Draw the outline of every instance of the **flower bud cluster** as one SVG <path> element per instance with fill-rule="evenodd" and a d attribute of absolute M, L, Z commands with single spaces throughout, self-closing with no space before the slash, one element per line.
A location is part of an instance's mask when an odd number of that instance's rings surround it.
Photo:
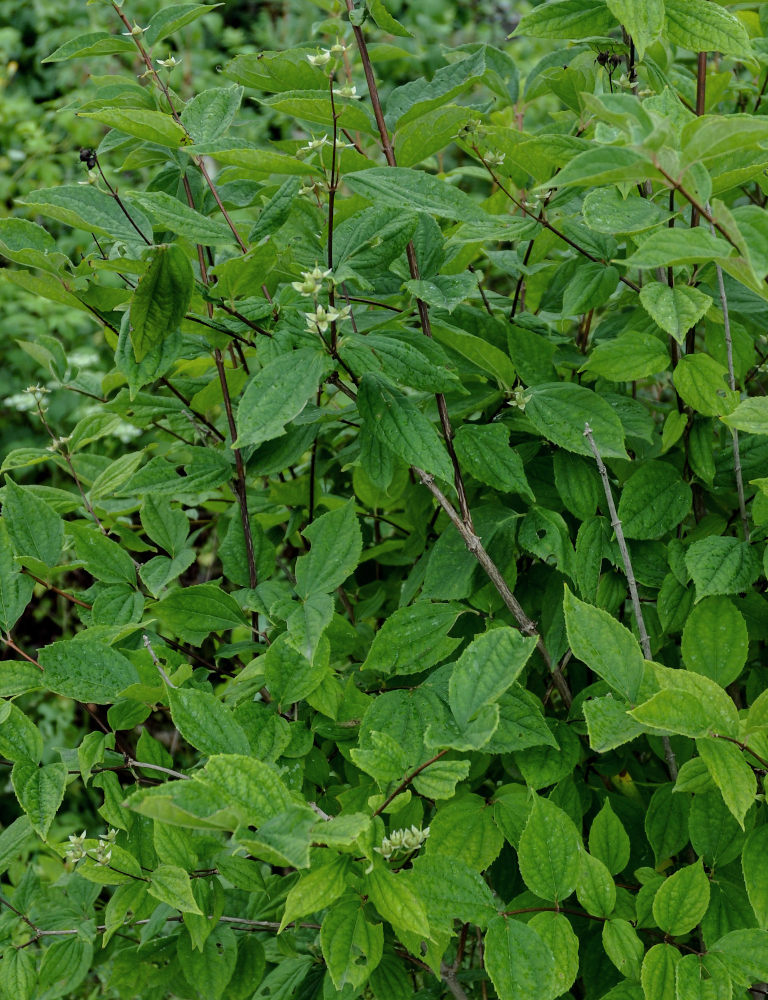
<path fill-rule="evenodd" d="M 297 291 L 305 295 L 315 296 L 321 289 L 324 281 L 329 278 L 332 273 L 331 269 L 323 270 L 316 265 L 312 271 L 302 272 L 302 282 L 295 281 L 291 283 L 293 288 Z"/>
<path fill-rule="evenodd" d="M 397 852 L 409 853 L 420 848 L 429 835 L 430 830 L 429 826 L 421 830 L 412 825 L 410 828 L 400 829 L 392 832 L 389 836 L 384 838 L 380 847 L 373 849 L 388 861 Z"/>
<path fill-rule="evenodd" d="M 84 829 L 80 835 L 69 835 L 70 846 L 65 851 L 66 860 L 75 863 L 86 857 L 90 858 L 97 864 L 103 867 L 108 866 L 111 860 L 113 846 L 116 841 L 118 830 L 111 828 L 103 836 L 98 839 L 97 847 L 90 854 L 84 845 L 88 834 Z"/>
<path fill-rule="evenodd" d="M 333 307 L 325 307 L 319 303 L 314 312 L 305 314 L 308 329 L 313 332 L 325 333 L 331 323 L 346 320 L 349 316 L 351 311 L 349 306 L 345 306 L 339 310 Z"/>

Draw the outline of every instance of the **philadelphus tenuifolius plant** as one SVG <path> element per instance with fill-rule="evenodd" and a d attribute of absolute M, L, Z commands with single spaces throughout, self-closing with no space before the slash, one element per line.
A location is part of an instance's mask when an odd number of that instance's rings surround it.
<path fill-rule="evenodd" d="M 67 123 L 70 161 L 40 157 L 42 130 L 14 129 L 0 230 L 4 303 L 0 488 L 0 753 L 7 789 L 0 821 L 0 995 L 19 1000 L 331 1000 L 749 1000 L 768 979 L 768 696 L 768 394 L 765 331 L 768 327 L 768 15 L 758 2 L 550 0 L 520 5 L 339 0 L 261 6 L 246 28 L 239 5 L 162 4 L 152 12 L 125 4 L 71 5 L 72 35 L 35 70 L 33 111 Z M 6 83 L 10 121 L 18 110 L 20 69 Z M 24 9 L 24 45 L 44 6 Z"/>

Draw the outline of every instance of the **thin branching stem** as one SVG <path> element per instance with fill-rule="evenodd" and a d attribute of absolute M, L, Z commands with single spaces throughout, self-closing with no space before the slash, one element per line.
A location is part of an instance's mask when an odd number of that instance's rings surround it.
<path fill-rule="evenodd" d="M 611 519 L 611 525 L 614 530 L 622 558 L 643 654 L 646 660 L 652 660 L 652 652 L 649 638 L 644 620 L 636 582 L 629 552 L 623 530 L 614 501 L 606 467 L 595 442 L 591 426 L 586 422 L 584 432 L 595 459 L 602 482 Z M 668 736 L 662 737 L 665 756 L 671 777 L 675 781 L 678 771 L 675 756 Z"/>
<path fill-rule="evenodd" d="M 364 36 L 359 26 L 353 26 L 354 35 L 360 55 L 384 154 L 389 166 L 396 167 L 396 158 L 384 117 L 371 62 Z M 462 520 L 472 533 L 474 530 L 463 478 L 453 442 L 454 434 L 444 394 L 438 392 L 435 397 L 444 439 L 454 471 L 454 483 L 458 499 Z M 416 302 L 422 331 L 425 336 L 432 338 L 432 333 L 429 309 L 426 303 L 417 297 Z M 413 280 L 419 280 L 420 273 L 413 240 L 409 242 L 405 250 L 410 274 Z M 354 10 L 353 0 L 345 0 L 349 12 Z"/>
<path fill-rule="evenodd" d="M 729 314 L 729 309 L 722 268 L 719 263 L 715 263 L 721 306 L 723 315 L 729 386 L 732 391 L 736 391 L 733 357 L 733 346 Z M 750 530 L 746 507 L 744 486 L 740 454 L 739 438 L 737 429 L 731 427 L 732 447 L 734 462 L 734 472 L 737 490 L 741 522 L 745 541 L 750 543 Z M 714 236 L 714 227 L 710 224 L 710 228 Z M 707 205 L 708 211 L 711 206 Z"/>

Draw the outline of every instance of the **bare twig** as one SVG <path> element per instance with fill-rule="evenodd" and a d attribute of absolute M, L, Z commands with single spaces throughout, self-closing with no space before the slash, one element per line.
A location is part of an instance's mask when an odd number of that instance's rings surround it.
<path fill-rule="evenodd" d="M 595 442 L 590 424 L 586 422 L 584 432 L 595 459 L 603 484 L 607 504 L 611 518 L 611 525 L 614 530 L 622 558 L 643 654 L 646 660 L 652 660 L 651 647 L 642 612 L 637 585 L 632 566 L 629 552 L 613 498 L 606 468 Z M 677 768 L 675 755 L 668 737 L 662 737 L 666 760 L 671 777 L 675 780 L 677 776 Z"/>
<path fill-rule="evenodd" d="M 552 676 L 554 682 L 566 707 L 571 707 L 572 695 L 565 679 L 557 667 L 553 665 L 550 655 L 537 629 L 536 623 L 531 620 L 513 594 L 502 574 L 485 549 L 480 539 L 469 526 L 465 524 L 451 503 L 435 483 L 434 477 L 418 467 L 413 466 L 414 472 L 433 495 L 461 535 L 468 549 L 472 553 L 483 568 L 507 607 L 514 617 L 522 633 L 528 636 L 535 636 L 537 640 L 537 648 Z"/>
<path fill-rule="evenodd" d="M 729 315 L 729 310 L 722 268 L 719 263 L 715 264 L 724 323 L 724 331 L 727 360 L 729 386 L 733 392 L 736 387 L 733 359 L 733 347 Z M 750 543 L 750 532 L 745 500 L 745 495 L 741 463 L 738 431 L 731 427 L 732 447 L 734 462 L 734 469 L 739 505 L 740 514 L 745 541 Z M 714 226 L 709 227 L 714 235 Z"/>

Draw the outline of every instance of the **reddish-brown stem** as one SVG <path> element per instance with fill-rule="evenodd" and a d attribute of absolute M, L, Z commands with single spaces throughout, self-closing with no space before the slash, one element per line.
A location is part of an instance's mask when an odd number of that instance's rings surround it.
<path fill-rule="evenodd" d="M 63 597 L 72 603 L 89 610 L 93 606 L 70 594 L 60 589 L 37 576 L 23 566 L 22 571 L 36 582 Z"/>
<path fill-rule="evenodd" d="M 15 642 L 11 639 L 10 635 L 4 636 L 0 635 L 0 642 L 3 642 L 7 647 L 11 649 L 27 661 L 32 663 L 42 671 L 44 669 L 40 663 L 17 646 Z"/>
<path fill-rule="evenodd" d="M 608 263 L 592 254 L 550 223 L 541 213 L 536 217 L 532 216 L 528 210 L 509 190 L 502 182 L 489 164 L 476 145 L 472 145 L 473 150 L 497 186 L 514 205 L 522 211 L 524 215 L 534 218 L 536 222 L 562 240 L 574 250 L 594 263 L 600 263 L 607 267 Z M 631 280 L 622 275 L 618 279 L 636 292 L 640 292 L 640 286 Z"/>
<path fill-rule="evenodd" d="M 183 403 L 189 413 L 197 420 L 201 422 L 219 441 L 225 441 L 225 436 L 217 428 L 200 413 L 192 409 L 190 402 L 166 377 L 162 377 L 160 381 L 164 385 Z"/>
<path fill-rule="evenodd" d="M 401 783 L 396 788 L 373 813 L 374 817 L 380 815 L 388 806 L 401 792 L 405 790 L 412 780 L 428 767 L 443 757 L 448 752 L 448 748 L 440 751 L 433 757 L 422 764 L 405 777 Z"/>
<path fill-rule="evenodd" d="M 384 117 L 371 62 L 364 36 L 359 26 L 353 26 L 354 35 L 361 58 L 370 97 L 385 157 L 389 166 L 396 167 L 396 158 Z M 472 520 L 460 467 L 453 443 L 453 431 L 444 394 L 438 393 L 435 398 L 446 447 L 454 470 L 454 482 L 462 518 L 470 531 L 474 532 Z M 432 339 L 432 333 L 428 305 L 417 297 L 416 302 L 423 334 Z M 411 240 L 406 247 L 406 254 L 410 275 L 413 280 L 419 280 L 420 274 L 414 245 Z M 346 0 L 346 5 L 349 12 L 354 10 L 353 0 Z"/>
<path fill-rule="evenodd" d="M 720 733 L 711 733 L 712 738 L 717 739 L 724 740 L 734 744 L 742 751 L 748 753 L 757 760 L 762 767 L 768 770 L 768 761 L 763 758 L 750 748 L 748 744 L 737 739 Z"/>
<path fill-rule="evenodd" d="M 140 38 L 140 34 L 134 34 L 129 21 L 120 6 L 113 2 L 113 8 L 127 29 L 151 77 L 164 96 L 172 117 L 180 127 L 184 128 L 179 115 L 175 107 L 168 88 L 161 78 L 156 69 Z M 191 158 L 201 172 L 216 202 L 242 253 L 246 253 L 247 249 L 232 220 L 222 203 L 214 184 L 207 171 L 202 157 L 195 155 Z M 184 178 L 185 186 L 189 198 L 188 184 Z"/>

